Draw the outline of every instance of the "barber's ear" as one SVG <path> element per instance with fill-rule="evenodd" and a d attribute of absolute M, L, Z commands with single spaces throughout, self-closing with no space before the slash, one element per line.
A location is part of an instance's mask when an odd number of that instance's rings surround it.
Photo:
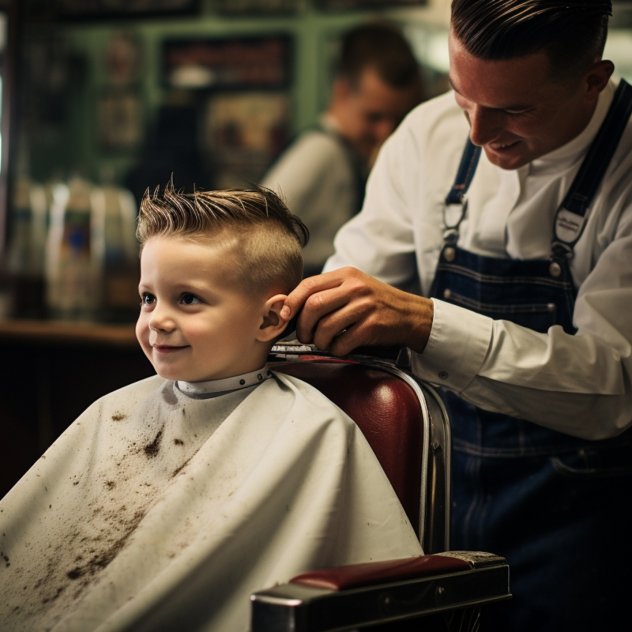
<path fill-rule="evenodd" d="M 599 60 L 593 63 L 586 76 L 587 93 L 594 98 L 596 98 L 609 82 L 610 78 L 614 71 L 614 64 L 608 60 Z"/>
<path fill-rule="evenodd" d="M 262 342 L 268 342 L 280 336 L 284 331 L 289 321 L 281 317 L 280 312 L 288 295 L 282 294 L 278 294 L 269 298 L 264 305 L 262 321 L 255 339 Z"/>

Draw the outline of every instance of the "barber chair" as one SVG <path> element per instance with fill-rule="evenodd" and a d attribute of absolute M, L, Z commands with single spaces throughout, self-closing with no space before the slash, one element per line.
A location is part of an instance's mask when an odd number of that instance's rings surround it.
<path fill-rule="evenodd" d="M 408 370 L 405 352 L 400 353 L 396 360 L 361 354 L 342 359 L 322 354 L 309 345 L 283 342 L 273 347 L 270 364 L 273 369 L 299 378 L 315 386 L 348 414 L 360 427 L 383 467 L 421 540 L 425 556 L 314 570 L 303 573 L 284 584 L 258 591 L 251 596 L 251 632 L 319 632 L 370 628 L 374 630 L 478 630 L 481 610 L 485 605 L 509 598 L 509 567 L 504 558 L 487 552 L 449 550 L 450 500 L 450 429 L 446 411 L 439 395 L 432 387 L 416 380 Z"/>

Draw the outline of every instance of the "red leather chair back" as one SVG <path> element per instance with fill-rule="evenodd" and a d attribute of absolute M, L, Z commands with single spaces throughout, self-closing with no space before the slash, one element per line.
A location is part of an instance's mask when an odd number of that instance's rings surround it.
<path fill-rule="evenodd" d="M 271 368 L 306 381 L 318 389 L 342 409 L 357 423 L 374 451 L 397 494 L 415 530 L 419 533 L 422 471 L 424 467 L 422 449 L 424 418 L 418 392 L 397 373 L 375 364 L 329 358 L 311 357 L 304 359 L 271 363 Z"/>

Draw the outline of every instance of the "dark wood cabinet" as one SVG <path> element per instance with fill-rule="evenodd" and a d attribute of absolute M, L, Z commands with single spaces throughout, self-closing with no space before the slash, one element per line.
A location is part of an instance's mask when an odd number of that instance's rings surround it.
<path fill-rule="evenodd" d="M 91 403 L 101 396 L 129 383 L 153 374 L 153 368 L 142 352 L 135 338 L 133 325 L 103 325 L 30 321 L 0 321 L 0 423 L 2 454 L 0 458 L 0 497 L 4 495 L 9 489 L 69 424 Z"/>

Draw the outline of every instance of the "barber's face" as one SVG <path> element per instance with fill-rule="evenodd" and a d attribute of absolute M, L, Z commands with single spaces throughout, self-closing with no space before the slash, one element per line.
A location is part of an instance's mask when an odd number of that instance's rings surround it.
<path fill-rule="evenodd" d="M 482 147 L 490 162 L 504 169 L 515 169 L 566 144 L 580 133 L 588 123 L 594 110 L 598 95 L 608 81 L 611 68 L 608 62 L 598 62 L 580 79 L 561 83 L 552 77 L 547 54 L 540 52 L 507 60 L 482 60 L 468 53 L 459 40 L 451 33 L 449 41 L 450 63 L 450 82 L 454 90 L 457 104 L 462 108 L 470 125 L 470 137 L 473 143 Z"/>
<path fill-rule="evenodd" d="M 421 96 L 417 86 L 403 89 L 395 89 L 384 83 L 373 69 L 368 68 L 363 72 L 357 86 L 353 86 L 344 81 L 337 86 L 338 92 L 336 115 L 343 135 L 363 159 L 369 162 L 383 142 L 394 130 L 409 110 L 420 102 Z"/>

